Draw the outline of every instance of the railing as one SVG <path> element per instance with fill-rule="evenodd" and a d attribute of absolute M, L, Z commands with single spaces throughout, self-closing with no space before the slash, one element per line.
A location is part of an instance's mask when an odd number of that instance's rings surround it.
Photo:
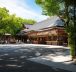
<path fill-rule="evenodd" d="M 46 41 L 46 44 L 53 45 L 63 45 L 63 41 Z"/>

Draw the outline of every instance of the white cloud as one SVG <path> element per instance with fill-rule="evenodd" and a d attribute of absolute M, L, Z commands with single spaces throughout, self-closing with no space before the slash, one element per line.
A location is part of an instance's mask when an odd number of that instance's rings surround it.
<path fill-rule="evenodd" d="M 29 7 L 26 2 L 23 1 L 25 0 L 0 0 L 0 7 L 6 7 L 12 15 L 14 12 L 16 15 L 24 18 L 33 19 L 39 21 L 46 19 L 47 17 L 39 14 L 33 11 L 32 8 Z"/>

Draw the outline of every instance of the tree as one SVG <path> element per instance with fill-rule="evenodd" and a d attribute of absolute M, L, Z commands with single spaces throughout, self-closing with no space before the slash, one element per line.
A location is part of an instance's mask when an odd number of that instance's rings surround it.
<path fill-rule="evenodd" d="M 4 35 L 5 29 L 4 31 L 5 28 L 4 19 L 9 16 L 8 12 L 9 12 L 5 7 L 4 8 L 0 8 L 0 37 L 3 33 Z"/>
<path fill-rule="evenodd" d="M 21 31 L 23 27 L 23 23 L 32 24 L 33 24 L 37 21 L 35 21 L 31 19 L 24 19 L 16 16 L 15 14 L 11 15 L 9 14 L 9 10 L 8 10 L 5 8 L 0 8 L 0 36 L 5 34 L 6 33 L 10 33 L 12 35 L 16 35 L 19 31 L 20 33 L 20 29 Z"/>
<path fill-rule="evenodd" d="M 74 0 L 35 0 L 36 4 L 37 4 L 42 7 L 42 12 L 43 14 L 51 16 L 52 15 L 58 15 L 61 19 L 61 15 L 64 19 L 65 23 L 65 30 L 67 31 L 68 35 L 68 41 L 71 51 L 72 58 L 76 58 L 76 39 L 75 41 L 76 37 L 76 1 Z"/>
<path fill-rule="evenodd" d="M 4 19 L 5 26 L 6 28 L 5 29 L 5 33 L 10 33 L 12 35 L 16 35 L 22 28 L 22 22 L 19 18 L 14 15 L 11 15 L 7 17 Z"/>
<path fill-rule="evenodd" d="M 35 24 L 37 22 L 35 20 L 29 19 L 23 19 L 23 23 L 28 24 Z"/>

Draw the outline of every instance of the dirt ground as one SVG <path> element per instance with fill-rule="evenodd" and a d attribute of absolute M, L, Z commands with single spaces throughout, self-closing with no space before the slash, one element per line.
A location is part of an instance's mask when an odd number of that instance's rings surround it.
<path fill-rule="evenodd" d="M 2 47 L 1 45 L 0 50 L 0 72 L 71 72 L 66 70 L 60 69 L 55 69 L 46 65 L 34 62 L 28 60 L 29 58 L 33 58 L 36 57 L 34 58 L 41 56 L 45 56 L 51 53 L 56 53 L 54 52 L 58 50 L 51 48 L 53 49 L 48 48 L 44 48 L 41 46 L 28 46 L 28 45 L 24 47 L 17 46 L 19 47 L 8 46 L 10 47 L 6 46 Z M 60 47 L 59 49 L 61 50 Z"/>

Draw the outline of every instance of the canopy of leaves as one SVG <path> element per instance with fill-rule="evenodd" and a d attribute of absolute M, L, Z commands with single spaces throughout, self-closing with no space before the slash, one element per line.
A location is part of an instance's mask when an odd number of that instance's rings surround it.
<path fill-rule="evenodd" d="M 59 12 L 60 7 L 59 6 L 59 2 L 56 1 L 58 0 L 35 0 L 37 4 L 41 6 L 42 8 L 42 12 L 43 10 L 42 14 L 46 15 L 50 15 L 48 16 L 58 14 Z"/>
<path fill-rule="evenodd" d="M 55 15 L 59 15 L 61 10 L 62 9 L 66 8 L 67 5 L 68 7 L 74 5 L 74 2 L 76 6 L 76 1 L 74 0 L 35 0 L 36 4 L 40 5 L 42 8 L 43 13 L 41 14 L 50 15 L 48 16 Z M 63 6 L 64 6 L 64 7 L 63 8 Z"/>
<path fill-rule="evenodd" d="M 31 19 L 23 19 L 19 17 L 15 17 L 17 16 L 15 14 L 11 15 L 9 14 L 9 10 L 8 10 L 5 8 L 0 8 L 0 35 L 4 35 L 6 33 L 10 33 L 12 35 L 16 35 L 21 29 L 22 31 L 23 25 L 23 23 L 29 24 L 33 24 L 37 21 L 35 21 Z"/>
<path fill-rule="evenodd" d="M 37 22 L 35 20 L 29 19 L 22 19 L 23 23 L 26 24 L 35 24 Z"/>

